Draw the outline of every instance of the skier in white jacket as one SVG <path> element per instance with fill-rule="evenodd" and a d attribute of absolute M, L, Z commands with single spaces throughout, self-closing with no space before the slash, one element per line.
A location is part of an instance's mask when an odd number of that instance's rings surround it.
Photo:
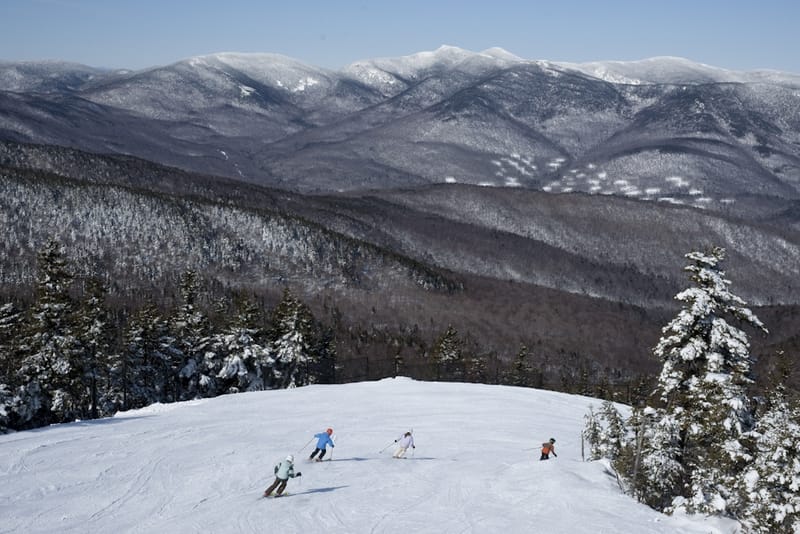
<path fill-rule="evenodd" d="M 289 478 L 301 477 L 301 472 L 294 473 L 294 457 L 290 454 L 281 462 L 274 467 L 275 480 L 264 492 L 264 497 L 270 497 L 273 491 L 276 491 L 275 497 L 281 496 L 286 487 Z"/>
<path fill-rule="evenodd" d="M 394 454 L 393 453 L 393 458 L 402 458 L 405 454 L 408 448 L 410 447 L 415 449 L 414 441 L 411 432 L 407 432 L 402 436 L 394 441 L 398 443 L 398 447 Z"/>

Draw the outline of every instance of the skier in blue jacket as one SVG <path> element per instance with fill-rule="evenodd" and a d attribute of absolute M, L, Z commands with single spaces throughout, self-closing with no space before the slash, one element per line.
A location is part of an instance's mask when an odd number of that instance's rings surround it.
<path fill-rule="evenodd" d="M 322 459 L 326 453 L 326 446 L 330 445 L 332 449 L 335 445 L 331 437 L 334 429 L 329 428 L 324 432 L 316 434 L 313 436 L 318 439 L 316 447 L 309 457 L 309 460 L 323 461 Z M 319 452 L 319 457 L 315 459 L 315 457 Z"/>

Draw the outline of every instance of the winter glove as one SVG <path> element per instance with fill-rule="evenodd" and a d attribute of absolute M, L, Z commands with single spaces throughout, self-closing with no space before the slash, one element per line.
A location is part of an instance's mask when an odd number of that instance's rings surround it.
<path fill-rule="evenodd" d="M 299 477 L 303 474 L 300 472 L 299 472 L 294 476 Z"/>
<path fill-rule="evenodd" d="M 413 446 L 411 447 L 415 449 L 415 445 L 411 445 Z"/>

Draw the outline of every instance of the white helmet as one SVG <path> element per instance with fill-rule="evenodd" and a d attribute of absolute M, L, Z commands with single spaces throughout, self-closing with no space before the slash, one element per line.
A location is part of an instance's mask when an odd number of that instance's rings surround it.
<path fill-rule="evenodd" d="M 288 462 L 293 463 L 294 459 L 293 454 L 292 456 L 291 454 L 287 456 L 286 459 Z"/>

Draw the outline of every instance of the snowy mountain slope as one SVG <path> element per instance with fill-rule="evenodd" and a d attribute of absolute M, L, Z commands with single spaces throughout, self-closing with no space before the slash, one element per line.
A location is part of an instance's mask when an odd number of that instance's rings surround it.
<path fill-rule="evenodd" d="M 640 61 L 575 64 L 523 60 L 499 48 L 476 52 L 445 46 L 405 57 L 361 60 L 337 72 L 314 67 L 281 55 L 222 53 L 195 57 L 170 65 L 137 72 L 95 73 L 87 67 L 39 64 L 34 70 L 19 64 L 0 64 L 0 139 L 70 146 L 90 151 L 128 154 L 198 172 L 213 173 L 253 183 L 305 191 L 379 189 L 447 182 L 532 188 L 552 193 L 582 192 L 685 203 L 699 208 L 726 211 L 744 194 L 796 199 L 800 194 L 800 75 L 765 71 L 738 74 L 678 58 L 654 58 Z M 707 142 L 725 145 L 722 158 Z M 66 118 L 59 110 L 72 110 Z"/>
<path fill-rule="evenodd" d="M 187 173 L 130 158 L 107 157 L 52 147 L 0 143 L 0 205 L 6 207 L 0 219 L 6 229 L 0 242 L 2 280 L 9 288 L 29 283 L 38 245 L 53 237 L 70 243 L 81 273 L 102 265 L 126 291 L 155 286 L 178 274 L 183 265 L 203 270 L 207 279 L 240 287 L 276 280 L 292 280 L 315 294 L 322 285 L 335 291 L 356 287 L 396 291 L 416 278 L 438 280 L 435 287 L 446 287 L 462 275 L 486 277 L 498 283 L 509 281 L 648 307 L 669 307 L 685 282 L 681 260 L 686 250 L 714 244 L 728 249 L 731 277 L 743 297 L 753 305 L 799 303 L 800 240 L 797 235 L 796 202 L 740 204 L 738 213 L 747 213 L 746 221 L 717 211 L 693 209 L 664 201 L 649 203 L 603 195 L 550 195 L 517 187 L 481 187 L 445 184 L 392 191 L 319 195 L 304 195 L 246 185 L 237 181 Z M 315 155 L 305 163 L 309 175 L 322 180 L 343 156 L 323 146 L 306 150 Z M 498 172 L 525 169 L 525 158 L 499 158 L 490 165 Z M 416 147 L 419 161 L 433 160 L 433 148 L 419 142 Z M 289 242 L 280 244 L 286 233 L 275 229 L 296 227 Z M 687 189 L 687 199 L 703 199 L 688 193 L 696 184 L 675 184 Z M 400 267 L 409 260 L 426 269 Z M 177 245 L 159 252 L 164 241 Z M 384 171 L 376 164 L 361 171 Z M 390 147 L 399 153 L 407 146 Z M 52 180 L 55 173 L 66 180 Z M 393 178 L 399 186 L 404 177 Z"/>
<path fill-rule="evenodd" d="M 396 94 L 399 88 L 406 88 L 415 82 L 438 72 L 450 72 L 454 70 L 472 74 L 480 74 L 490 70 L 508 66 L 525 61 L 499 48 L 493 48 L 477 53 L 451 46 L 442 46 L 436 50 L 421 52 L 407 56 L 392 58 L 380 58 L 358 61 L 342 69 L 343 74 L 352 76 L 366 84 L 381 89 L 387 94 Z"/>
<path fill-rule="evenodd" d="M 584 416 L 593 399 L 530 389 L 458 383 L 422 383 L 400 378 L 380 381 L 243 394 L 171 405 L 156 405 L 109 419 L 64 425 L 0 436 L 0 509 L 5 533 L 77 532 L 277 532 L 386 533 L 539 532 L 736 533 L 733 521 L 664 516 L 621 494 L 615 480 L 600 463 L 581 462 L 580 435 Z M 289 453 L 295 454 L 302 477 L 289 480 L 288 498 L 260 499 L 260 494 L 272 480 L 272 466 Z M 327 454 L 331 462 L 311 464 L 302 461 L 312 448 L 307 442 L 328 425 L 335 429 L 336 447 Z M 404 460 L 390 459 L 394 438 L 413 428 L 417 448 Z M 538 443 L 555 436 L 558 457 L 546 462 L 538 462 Z"/>
<path fill-rule="evenodd" d="M 0 61 L 0 91 L 19 92 L 54 93 L 76 91 L 91 82 L 109 75 L 113 72 L 79 64 L 57 61 L 36 61 L 14 62 Z"/>
<path fill-rule="evenodd" d="M 601 61 L 581 63 L 559 62 L 553 63 L 564 68 L 576 70 L 597 78 L 613 83 L 632 84 L 695 84 L 718 83 L 770 83 L 790 85 L 800 87 L 800 75 L 768 70 L 760 70 L 747 72 L 727 70 L 678 57 L 662 56 L 633 61 Z"/>

